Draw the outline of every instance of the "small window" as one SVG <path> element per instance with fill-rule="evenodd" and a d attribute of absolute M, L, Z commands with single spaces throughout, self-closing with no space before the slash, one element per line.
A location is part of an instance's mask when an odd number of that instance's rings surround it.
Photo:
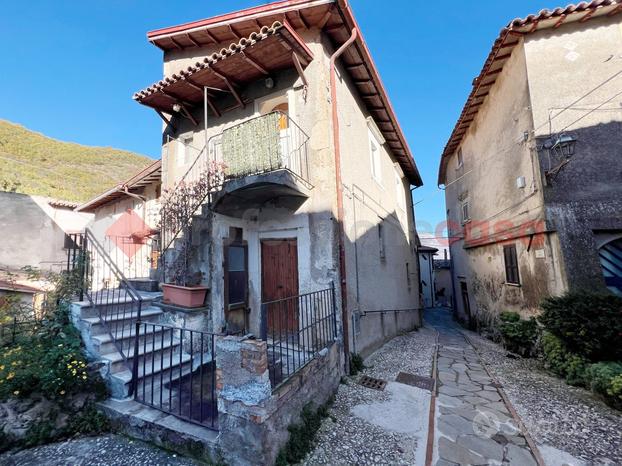
<path fill-rule="evenodd" d="M 506 278 L 506 283 L 515 285 L 519 285 L 520 283 L 519 271 L 517 258 L 516 245 L 512 244 L 513 245 L 507 245 L 503 247 Z"/>
<path fill-rule="evenodd" d="M 470 214 L 469 202 L 468 199 L 467 199 L 462 202 L 461 209 L 461 220 L 462 224 L 468 223 L 471 219 Z"/>
<path fill-rule="evenodd" d="M 246 303 L 247 293 L 247 251 L 246 246 L 240 245 L 230 245 L 227 249 L 227 271 L 228 302 L 229 307 L 241 305 Z"/>
<path fill-rule="evenodd" d="M 456 169 L 458 169 L 462 167 L 464 163 L 462 149 L 460 148 L 457 153 L 457 164 Z"/>
<path fill-rule="evenodd" d="M 377 229 L 378 229 L 379 245 L 379 256 L 381 260 L 385 260 L 386 258 L 385 236 L 385 234 L 384 227 L 382 223 L 379 223 Z"/>
<path fill-rule="evenodd" d="M 192 139 L 191 135 L 186 137 L 182 137 L 178 142 L 177 153 L 177 166 L 181 167 L 186 165 L 188 161 L 189 151 L 190 153 L 190 147 L 188 146 L 192 144 Z"/>
<path fill-rule="evenodd" d="M 407 261 L 406 264 L 406 281 L 408 290 L 412 289 L 411 288 L 411 278 L 410 269 L 410 265 Z"/>
<path fill-rule="evenodd" d="M 381 174 L 380 151 L 380 146 L 376 139 L 370 131 L 369 135 L 370 157 L 371 170 L 372 176 L 378 183 L 381 183 Z"/>
<path fill-rule="evenodd" d="M 396 169 L 395 173 L 396 195 L 397 205 L 401 210 L 405 210 L 405 202 L 404 187 L 402 179 Z"/>

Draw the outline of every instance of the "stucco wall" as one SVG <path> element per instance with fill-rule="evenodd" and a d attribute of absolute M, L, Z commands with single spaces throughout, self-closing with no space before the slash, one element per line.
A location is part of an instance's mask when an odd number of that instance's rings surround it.
<path fill-rule="evenodd" d="M 0 192 L 0 223 L 2 229 L 3 240 L 0 244 L 0 268 L 20 269 L 25 266 L 39 267 L 48 270 L 58 270 L 66 260 L 66 254 L 64 249 L 64 239 L 65 233 L 81 231 L 87 223 L 91 216 L 87 214 L 81 214 L 65 209 L 57 209 L 50 206 L 47 198 L 14 193 Z"/>
<path fill-rule="evenodd" d="M 535 312 L 540 299 L 559 288 L 561 279 L 554 265 L 559 259 L 551 247 L 553 241 L 546 235 L 536 235 L 529 245 L 530 235 L 535 231 L 542 231 L 544 220 L 543 201 L 539 169 L 534 163 L 536 142 L 532 135 L 533 126 L 524 47 L 517 45 L 461 143 L 464 165 L 458 168 L 457 153 L 450 159 L 447 170 L 446 191 L 457 314 L 463 319 L 468 319 L 460 290 L 460 282 L 466 282 L 474 320 L 487 321 L 502 311 L 513 310 L 525 313 Z M 516 244 L 521 280 L 521 287 L 506 284 L 503 251 L 503 244 Z M 464 199 L 468 199 L 471 221 L 462 226 L 461 204 Z M 516 181 L 520 177 L 524 177 L 525 187 L 519 188 Z"/>
<path fill-rule="evenodd" d="M 554 177 L 545 179 L 544 196 L 546 203 L 546 219 L 549 228 L 558 232 L 568 286 L 575 289 L 604 289 L 604 281 L 598 257 L 596 236 L 603 233 L 622 233 L 622 171 L 620 167 L 620 148 L 622 144 L 622 111 L 618 94 L 622 84 L 619 55 L 622 44 L 622 20 L 617 16 L 566 25 L 558 29 L 539 32 L 527 37 L 525 48 L 536 135 L 542 146 L 550 137 L 563 133 L 577 138 L 575 153 Z M 540 152 L 540 164 L 542 172 L 558 166 L 564 160 L 551 155 L 544 147 Z"/>

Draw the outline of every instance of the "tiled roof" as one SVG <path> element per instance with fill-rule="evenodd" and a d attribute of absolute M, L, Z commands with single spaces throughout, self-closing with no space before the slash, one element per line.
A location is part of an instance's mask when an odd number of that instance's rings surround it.
<path fill-rule="evenodd" d="M 164 28 L 149 32 L 147 36 L 149 41 L 166 52 L 207 46 L 211 47 L 233 40 L 237 41 L 263 26 L 272 24 L 276 21 L 290 26 L 293 31 L 305 30 L 316 27 L 325 33 L 335 50 L 348 40 L 354 27 L 359 32 L 354 44 L 341 55 L 340 60 L 358 92 L 368 111 L 383 134 L 387 145 L 398 160 L 404 172 L 412 184 L 418 186 L 423 184 L 411 152 L 372 57 L 347 0 L 284 0 L 193 22 Z M 154 97 L 143 97 L 141 103 L 146 104 L 147 100 Z M 170 98 L 166 103 L 164 98 L 158 104 L 171 104 Z"/>
<path fill-rule="evenodd" d="M 622 11 L 622 0 L 595 0 L 569 5 L 563 8 L 559 7 L 552 10 L 543 9 L 537 14 L 528 15 L 524 18 L 516 18 L 503 28 L 495 41 L 479 75 L 473 82 L 473 88 L 464 106 L 460 116 L 443 151 L 439 169 L 438 184 L 444 184 L 446 168 L 448 159 L 458 148 L 471 123 L 476 117 L 497 77 L 501 72 L 505 63 L 510 57 L 514 47 L 521 42 L 521 37 L 543 29 L 556 28 L 572 22 L 584 22 L 597 17 L 612 16 Z"/>
<path fill-rule="evenodd" d="M 276 20 L 271 27 L 264 26 L 257 32 L 253 32 L 247 37 L 242 37 L 239 41 L 231 43 L 229 47 L 224 48 L 206 57 L 201 61 L 197 61 L 194 66 L 190 66 L 178 73 L 168 76 L 143 90 L 135 93 L 133 98 L 140 102 L 146 97 L 158 92 L 163 91 L 170 86 L 178 82 L 187 80 L 200 71 L 204 70 L 233 55 L 239 53 L 265 39 L 277 33 L 284 25 Z"/>

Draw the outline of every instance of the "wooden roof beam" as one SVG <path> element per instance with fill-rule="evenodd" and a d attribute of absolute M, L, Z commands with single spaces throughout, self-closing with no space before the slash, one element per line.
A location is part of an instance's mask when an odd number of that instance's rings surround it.
<path fill-rule="evenodd" d="M 199 47 L 202 45 L 194 39 L 190 33 L 188 33 L 187 32 L 186 37 L 194 46 Z"/>
<path fill-rule="evenodd" d="M 240 52 L 241 57 L 252 66 L 265 75 L 269 75 L 269 73 L 261 64 L 257 62 L 257 60 L 252 58 L 245 52 Z"/>
<path fill-rule="evenodd" d="M 296 69 L 304 85 L 304 86 L 308 87 L 308 81 L 305 74 L 298 56 L 296 52 L 292 52 L 292 59 Z"/>
<path fill-rule="evenodd" d="M 220 117 L 221 115 L 220 111 L 217 108 L 214 103 L 211 99 L 209 95 L 205 95 L 204 97 L 205 97 L 207 104 L 210 108 L 214 114 L 215 116 Z"/>
<path fill-rule="evenodd" d="M 304 18 L 300 10 L 295 10 L 298 18 L 305 29 L 309 29 L 310 27 L 308 23 Z"/>
<path fill-rule="evenodd" d="M 174 125 L 172 124 L 171 119 L 167 118 L 160 110 L 156 109 L 154 109 L 161 119 L 169 126 L 170 126 L 173 131 L 176 132 L 176 129 Z"/>
<path fill-rule="evenodd" d="M 595 12 L 596 10 L 593 9 L 589 11 L 578 21 L 581 23 L 582 23 L 590 19 Z"/>
<path fill-rule="evenodd" d="M 317 25 L 320 30 L 323 29 L 331 17 L 333 13 L 333 9 L 332 5 L 331 5 L 325 14 L 318 23 Z"/>
<path fill-rule="evenodd" d="M 208 28 L 207 28 L 203 30 L 209 38 L 213 43 L 218 44 L 220 41 L 210 32 Z"/>
<path fill-rule="evenodd" d="M 564 22 L 567 16 L 566 14 L 562 14 L 557 21 L 553 26 L 554 29 L 556 29 L 560 27 Z"/>
<path fill-rule="evenodd" d="M 234 28 L 231 24 L 227 24 L 228 28 L 231 34 L 234 36 L 235 40 L 239 41 L 242 37 L 238 32 L 238 31 L 234 29 Z"/>
<path fill-rule="evenodd" d="M 190 113 L 184 104 L 181 104 L 181 110 L 183 115 L 191 121 L 194 125 L 194 126 L 198 126 L 199 123 L 198 122 L 194 116 Z"/>
<path fill-rule="evenodd" d="M 211 67 L 212 72 L 217 76 L 224 81 L 226 85 L 229 89 L 231 93 L 240 106 L 243 108 L 245 107 L 245 104 L 241 97 L 235 88 L 233 83 L 231 79 L 228 77 L 218 72 L 212 68 Z"/>
<path fill-rule="evenodd" d="M 614 16 L 615 15 L 621 11 L 622 11 L 622 4 L 618 4 L 613 10 L 608 13 L 607 14 L 608 17 Z"/>
<path fill-rule="evenodd" d="M 175 38 L 171 36 L 169 38 L 174 45 L 178 50 L 182 50 L 183 48 L 183 47 Z"/>

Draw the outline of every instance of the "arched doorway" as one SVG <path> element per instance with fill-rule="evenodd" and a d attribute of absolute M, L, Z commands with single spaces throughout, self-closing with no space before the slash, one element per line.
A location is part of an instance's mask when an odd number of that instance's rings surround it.
<path fill-rule="evenodd" d="M 609 290 L 618 296 L 622 296 L 622 236 L 606 243 L 599 248 L 599 258 L 606 284 Z"/>

